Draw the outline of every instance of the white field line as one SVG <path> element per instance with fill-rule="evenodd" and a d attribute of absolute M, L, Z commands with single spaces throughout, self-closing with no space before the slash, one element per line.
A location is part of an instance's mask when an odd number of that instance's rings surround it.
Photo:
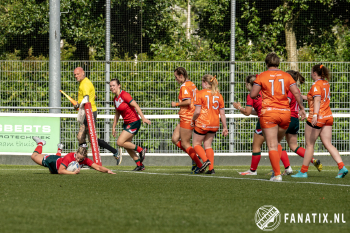
<path fill-rule="evenodd" d="M 198 177 L 205 178 L 220 179 L 224 179 L 243 180 L 248 180 L 257 181 L 270 182 L 269 179 L 262 179 L 246 178 L 230 177 L 220 176 L 216 176 L 192 174 L 177 174 L 161 173 L 143 172 L 135 171 L 137 172 L 132 171 L 112 170 L 115 172 L 124 172 L 129 173 L 144 174 L 155 175 L 174 176 L 181 176 Z M 307 184 L 322 185 L 329 186 L 333 186 L 350 187 L 350 185 L 342 184 L 321 183 L 317 182 L 306 182 L 294 181 L 296 182 L 288 181 L 283 181 L 281 182 L 273 182 L 276 183 L 280 183 Z"/>

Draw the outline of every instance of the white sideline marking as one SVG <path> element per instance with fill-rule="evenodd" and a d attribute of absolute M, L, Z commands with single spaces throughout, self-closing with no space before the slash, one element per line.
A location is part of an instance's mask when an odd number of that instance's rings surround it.
<path fill-rule="evenodd" d="M 194 174 L 177 174 L 161 173 L 143 172 L 137 171 L 113 170 L 111 171 L 118 172 L 134 173 L 139 174 L 147 174 L 154 175 L 175 176 L 179 175 L 180 176 L 199 177 L 210 178 L 229 179 L 238 180 L 249 180 L 258 181 L 271 182 L 269 179 L 264 179 L 244 178 L 233 177 L 217 176 L 202 175 Z M 340 184 L 321 183 L 317 182 L 297 182 L 299 181 L 294 182 L 290 181 L 282 181 L 280 182 L 273 182 L 274 183 L 289 183 L 306 184 L 325 185 L 331 186 L 335 186 L 350 187 L 350 185 Z"/>

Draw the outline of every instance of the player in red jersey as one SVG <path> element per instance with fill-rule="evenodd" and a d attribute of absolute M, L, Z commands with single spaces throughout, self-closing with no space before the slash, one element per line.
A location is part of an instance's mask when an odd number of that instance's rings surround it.
<path fill-rule="evenodd" d="M 56 155 L 42 154 L 42 148 L 47 142 L 34 135 L 33 139 L 37 144 L 37 146 L 31 157 L 34 162 L 41 166 L 48 167 L 52 174 L 77 174 L 80 172 L 80 168 L 72 172 L 67 170 L 68 165 L 73 161 L 77 161 L 80 166 L 86 165 L 98 171 L 110 174 L 116 174 L 108 169 L 93 162 L 91 159 L 87 158 L 87 148 L 83 147 L 78 148 L 77 152 L 72 152 L 61 158 L 59 151 Z"/>
<path fill-rule="evenodd" d="M 117 79 L 112 79 L 109 84 L 110 84 L 110 89 L 115 96 L 113 101 L 115 106 L 115 113 L 112 132 L 114 137 L 116 137 L 116 131 L 115 129 L 120 116 L 122 116 L 124 122 L 123 126 L 123 130 L 119 137 L 117 141 L 117 145 L 126 149 L 129 154 L 136 164 L 137 165 L 134 171 L 141 171 L 145 169 L 144 165 L 142 163 L 145 157 L 146 149 L 141 148 L 140 146 L 136 145 L 131 142 L 134 136 L 139 131 L 141 124 L 140 115 L 143 123 L 151 124 L 151 121 L 145 118 L 139 106 L 130 94 L 121 89 L 120 81 Z M 139 154 L 139 157 L 135 152 L 136 150 Z"/>
<path fill-rule="evenodd" d="M 201 167 L 197 167 L 194 173 L 203 173 L 208 165 L 209 169 L 205 174 L 215 174 L 214 167 L 214 152 L 212 148 L 212 142 L 216 133 L 219 129 L 220 125 L 220 116 L 223 127 L 222 136 L 228 136 L 228 131 L 226 123 L 226 119 L 224 105 L 224 101 L 222 96 L 219 91 L 218 86 L 218 82 L 214 76 L 207 74 L 202 77 L 202 90 L 196 93 L 196 97 L 194 102 L 195 106 L 195 111 L 192 118 L 192 125 L 196 127 L 194 128 L 193 141 L 193 145 L 196 152 L 199 155 L 203 162 L 203 165 Z M 201 145 L 203 142 L 204 148 Z"/>
<path fill-rule="evenodd" d="M 251 166 L 249 170 L 244 172 L 239 172 L 240 175 L 257 175 L 256 171 L 261 158 L 261 147 L 264 141 L 265 141 L 260 124 L 259 120 L 258 119 L 256 126 L 256 127 L 253 138 L 253 148 L 252 155 Z M 251 99 L 250 94 L 247 95 L 247 100 L 246 107 L 244 108 L 240 106 L 242 105 L 238 102 L 233 103 L 234 108 L 238 109 L 241 113 L 247 116 L 252 115 L 250 114 L 257 115 L 259 119 L 260 118 L 262 103 L 261 92 L 255 99 Z M 251 75 L 247 76 L 245 86 L 246 84 L 246 89 L 250 92 L 251 90 L 257 75 Z"/>
<path fill-rule="evenodd" d="M 317 139 L 320 136 L 322 143 L 329 152 L 337 164 L 339 169 L 339 171 L 336 178 L 343 178 L 348 172 L 347 168 L 345 167 L 338 150 L 332 145 L 332 132 L 333 118 L 330 106 L 330 83 L 329 85 L 330 75 L 328 69 L 321 64 L 312 67 L 311 76 L 314 82 L 312 85 L 307 97 L 309 105 L 309 114 L 305 128 L 305 133 L 306 149 L 302 167 L 298 173 L 291 177 L 298 178 L 306 178 L 308 177 L 307 173 L 309 164 L 311 162 L 314 150 L 314 146 Z"/>
<path fill-rule="evenodd" d="M 265 62 L 267 66 L 268 70 L 258 75 L 250 94 L 251 98 L 256 98 L 261 90 L 262 96 L 262 107 L 260 121 L 264 136 L 266 140 L 269 151 L 269 156 L 272 167 L 274 171 L 270 181 L 282 181 L 279 163 L 281 157 L 282 149 L 280 142 L 284 136 L 290 122 L 290 111 L 287 95 L 290 90 L 295 96 L 300 108 L 300 114 L 303 120 L 306 114 L 300 98 L 300 94 L 293 78 L 288 74 L 278 69 L 279 63 L 279 58 L 275 53 L 271 53 L 266 56 Z"/>
<path fill-rule="evenodd" d="M 191 145 L 190 141 L 192 137 L 193 126 L 191 126 L 191 121 L 193 114 L 195 110 L 194 103 L 194 97 L 195 99 L 197 89 L 194 83 L 189 80 L 187 72 L 183 67 L 179 67 L 174 70 L 174 75 L 177 82 L 181 84 L 180 91 L 178 97 L 179 102 L 172 102 L 171 105 L 173 107 L 180 107 L 179 115 L 180 119 L 180 123 L 176 127 L 173 133 L 172 138 L 172 142 L 190 156 L 193 162 L 192 171 L 194 171 L 197 167 L 201 167 L 202 165 L 194 149 Z"/>

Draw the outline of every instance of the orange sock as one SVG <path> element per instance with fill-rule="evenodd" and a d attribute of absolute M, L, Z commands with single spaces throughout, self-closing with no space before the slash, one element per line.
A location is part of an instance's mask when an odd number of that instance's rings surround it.
<path fill-rule="evenodd" d="M 302 167 L 300 171 L 300 172 L 305 173 L 307 172 L 309 167 L 304 165 L 302 165 Z"/>
<path fill-rule="evenodd" d="M 281 175 L 279 161 L 280 161 L 280 157 L 278 151 L 269 151 L 269 156 L 270 160 L 275 176 L 280 175 Z"/>
<path fill-rule="evenodd" d="M 202 165 L 202 164 L 199 159 L 194 149 L 192 149 L 194 148 L 190 146 L 191 147 L 189 147 L 186 149 L 186 153 L 190 156 L 192 160 L 196 163 L 197 167 L 201 167 Z"/>
<path fill-rule="evenodd" d="M 212 148 L 207 149 L 205 150 L 207 157 L 211 163 L 209 166 L 209 170 L 212 170 L 214 167 L 214 152 Z"/>
<path fill-rule="evenodd" d="M 338 166 L 339 170 L 343 168 L 345 166 L 343 162 L 339 162 L 341 163 L 338 163 Z"/>
<path fill-rule="evenodd" d="M 195 151 L 202 160 L 204 162 L 208 160 L 207 156 L 206 155 L 205 151 L 200 145 L 196 145 L 194 148 Z"/>
<path fill-rule="evenodd" d="M 187 151 L 182 147 L 181 142 L 180 140 L 176 145 L 176 146 L 182 150 L 187 153 Z"/>

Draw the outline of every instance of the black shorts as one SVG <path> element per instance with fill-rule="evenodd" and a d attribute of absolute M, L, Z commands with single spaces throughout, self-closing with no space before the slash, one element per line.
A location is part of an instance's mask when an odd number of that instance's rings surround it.
<path fill-rule="evenodd" d="M 195 130 L 194 129 L 194 133 L 198 134 L 199 135 L 205 135 L 209 133 L 217 134 L 216 133 L 216 131 L 208 131 L 204 134 L 200 133 Z"/>
<path fill-rule="evenodd" d="M 97 112 L 98 111 L 96 111 L 94 113 L 93 111 L 94 122 L 96 126 Z M 88 127 L 86 116 L 85 115 L 84 123 L 85 127 Z"/>
<path fill-rule="evenodd" d="M 312 125 L 309 121 L 307 121 L 307 125 L 308 125 L 313 128 L 317 129 L 321 129 L 323 127 L 315 126 L 317 125 L 313 126 Z"/>
<path fill-rule="evenodd" d="M 54 174 L 58 174 L 57 165 L 57 160 L 62 157 L 61 156 L 53 155 L 45 155 L 42 161 L 42 163 L 44 167 L 48 167 L 51 173 Z"/>
<path fill-rule="evenodd" d="M 260 120 L 258 120 L 256 124 L 256 126 L 255 133 L 262 136 L 263 134 L 260 124 Z"/>
<path fill-rule="evenodd" d="M 298 134 L 299 128 L 299 119 L 294 117 L 291 117 L 291 121 L 288 128 L 286 132 L 286 134 Z"/>
<path fill-rule="evenodd" d="M 128 124 L 123 124 L 123 130 L 127 131 L 127 132 L 132 134 L 135 135 L 137 134 L 141 126 L 141 120 L 137 120 L 139 121 L 132 122 Z"/>

